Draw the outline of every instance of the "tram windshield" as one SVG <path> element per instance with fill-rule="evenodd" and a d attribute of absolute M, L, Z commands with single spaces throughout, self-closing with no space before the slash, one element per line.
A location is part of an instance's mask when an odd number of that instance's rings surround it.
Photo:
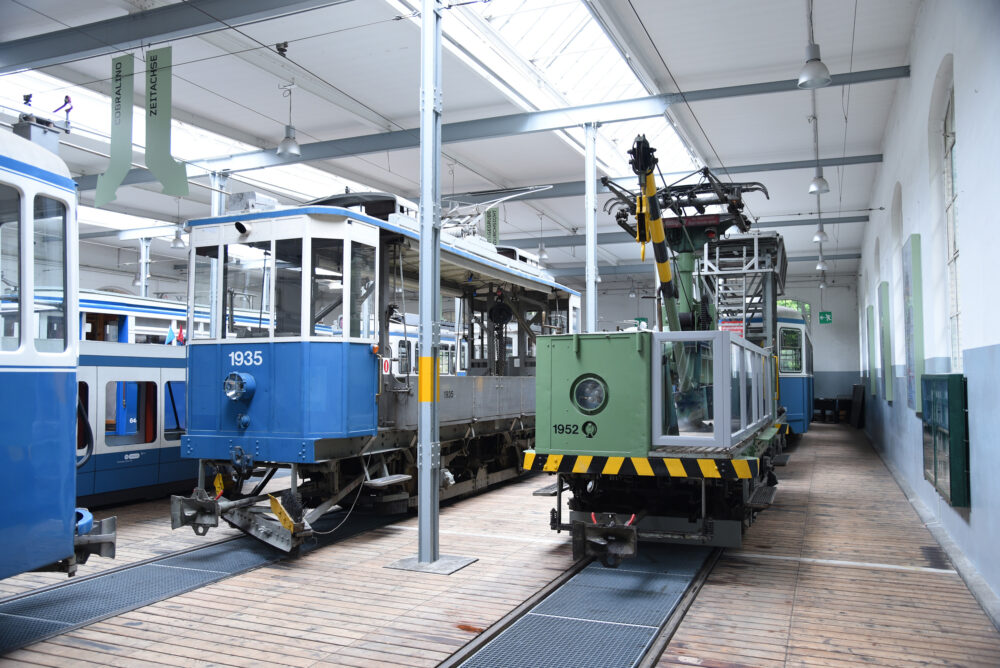
<path fill-rule="evenodd" d="M 342 334 L 344 278 L 343 253 L 343 239 L 312 239 L 312 262 L 310 335 L 338 337 Z"/>
<path fill-rule="evenodd" d="M 62 352 L 67 348 L 66 314 L 66 207 L 62 202 L 43 196 L 36 196 L 34 203 L 34 281 L 35 345 L 37 350 L 47 352 Z"/>
<path fill-rule="evenodd" d="M 225 245 L 225 255 L 223 277 L 223 303 L 226 338 L 267 337 L 270 315 L 269 285 L 271 241 L 240 244 Z"/>
<path fill-rule="evenodd" d="M 315 337 L 329 339 L 376 339 L 378 335 L 377 256 L 376 244 L 363 243 L 355 239 L 314 237 L 310 239 L 299 237 L 247 241 L 242 237 L 220 245 L 196 246 L 193 252 L 192 291 L 193 321 L 191 340 L 202 340 L 220 337 L 227 339 Z"/>
<path fill-rule="evenodd" d="M 302 306 L 302 239 L 284 239 L 275 241 L 275 329 L 274 333 L 276 337 L 301 336 Z"/>

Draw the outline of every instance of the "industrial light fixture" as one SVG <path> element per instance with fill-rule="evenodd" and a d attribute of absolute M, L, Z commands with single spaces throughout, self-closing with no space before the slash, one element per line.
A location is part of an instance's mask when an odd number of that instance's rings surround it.
<path fill-rule="evenodd" d="M 822 221 L 820 222 L 816 232 L 812 239 L 813 243 L 823 243 L 829 241 L 829 238 L 823 227 Z"/>
<path fill-rule="evenodd" d="M 182 238 L 182 230 L 179 226 L 175 231 L 174 239 L 171 242 L 171 248 L 176 249 L 182 249 L 186 247 L 186 245 Z"/>
<path fill-rule="evenodd" d="M 825 277 L 825 272 L 821 274 L 821 280 L 818 287 L 822 290 L 827 288 L 827 285 Z"/>
<path fill-rule="evenodd" d="M 832 82 L 828 67 L 821 61 L 819 45 L 815 43 L 813 31 L 813 0 L 807 0 L 807 13 L 809 40 L 806 50 L 806 62 L 799 75 L 797 86 L 801 89 L 813 89 L 828 86 Z"/>
<path fill-rule="evenodd" d="M 549 255 L 546 250 L 544 244 L 542 234 L 542 223 L 544 214 L 539 213 L 539 244 L 537 253 L 539 261 L 544 261 L 549 259 Z"/>
<path fill-rule="evenodd" d="M 637 298 L 637 293 L 634 286 L 634 281 L 630 281 L 630 289 L 628 293 L 628 298 L 633 299 Z"/>
<path fill-rule="evenodd" d="M 813 90 L 811 93 L 811 106 L 812 112 L 809 120 L 813 127 L 814 158 L 816 163 L 814 176 L 809 185 L 808 190 L 808 194 L 818 195 L 830 192 L 829 184 L 823 175 L 823 170 L 820 164 L 818 137 L 818 119 L 816 101 L 816 94 Z"/>
<path fill-rule="evenodd" d="M 294 82 L 290 84 L 278 87 L 283 91 L 283 96 L 288 97 L 289 103 L 289 116 L 288 123 L 285 127 L 285 135 L 277 147 L 276 154 L 280 157 L 297 157 L 301 155 L 301 148 L 295 138 L 295 129 L 292 124 L 292 90 L 295 86 Z"/>
<path fill-rule="evenodd" d="M 132 285 L 136 287 L 140 286 L 142 282 L 141 275 L 139 271 L 137 271 L 133 278 Z"/>
<path fill-rule="evenodd" d="M 828 270 L 828 265 L 823 256 L 822 244 L 820 244 L 818 260 L 816 267 L 816 271 L 824 272 Z"/>
<path fill-rule="evenodd" d="M 808 189 L 809 194 L 825 194 L 830 192 L 830 187 L 828 182 L 824 177 L 822 167 L 818 166 L 817 165 L 814 178 L 810 182 Z"/>

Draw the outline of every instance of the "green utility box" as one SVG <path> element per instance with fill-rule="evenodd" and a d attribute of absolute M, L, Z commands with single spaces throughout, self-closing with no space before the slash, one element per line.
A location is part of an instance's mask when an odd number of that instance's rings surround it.
<path fill-rule="evenodd" d="M 921 375 L 924 466 L 925 477 L 953 507 L 968 507 L 970 503 L 969 460 L 969 447 L 967 427 L 967 395 L 965 378 L 962 374 L 926 375 Z"/>
<path fill-rule="evenodd" d="M 651 336 L 649 332 L 541 336 L 537 340 L 536 375 L 536 452 L 540 454 L 581 454 L 599 456 L 647 457 L 651 441 Z"/>

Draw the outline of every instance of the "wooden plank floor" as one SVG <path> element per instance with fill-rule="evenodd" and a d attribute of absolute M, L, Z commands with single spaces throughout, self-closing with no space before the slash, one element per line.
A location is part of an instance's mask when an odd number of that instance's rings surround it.
<path fill-rule="evenodd" d="M 0 665 L 94 665 L 257 666 L 262 665 L 323 666 L 435 666 L 572 565 L 569 540 L 548 530 L 551 497 L 533 497 L 530 492 L 549 483 L 548 476 L 535 476 L 444 507 L 441 514 L 441 553 L 478 557 L 479 561 L 448 577 L 383 568 L 387 564 L 417 552 L 416 517 L 311 552 L 294 560 L 264 567 L 38 643 L 0 658 Z M 175 540 L 187 544 L 190 530 L 169 533 L 169 517 L 137 522 L 166 542 L 132 547 L 142 554 L 174 548 Z M 139 526 L 128 529 L 128 536 L 142 536 Z"/>
<path fill-rule="evenodd" d="M 726 551 L 659 662 L 659 666 L 855 666 L 862 665 L 899 666 L 931 665 L 1000 666 L 1000 636 L 861 432 L 842 425 L 815 424 L 794 449 L 788 466 L 778 469 L 780 482 L 774 506 L 763 514 L 747 534 L 743 549 Z"/>
<path fill-rule="evenodd" d="M 478 557 L 480 561 L 448 577 L 386 569 L 384 565 L 416 552 L 415 517 L 310 553 L 298 559 L 272 565 L 58 636 L 0 658 L 0 665 L 335 666 L 432 666 L 439 663 L 571 565 L 568 537 L 548 530 L 548 512 L 554 498 L 530 496 L 551 479 L 539 475 L 445 507 L 441 516 L 441 552 Z M 842 426 L 816 425 L 794 449 L 789 466 L 782 468 L 777 502 L 748 533 L 744 549 L 726 551 L 660 661 L 661 666 L 1000 665 L 1000 637 L 860 432 Z M 117 511 L 122 521 L 120 550 L 126 559 L 142 559 L 202 541 L 187 530 L 170 532 L 165 502 L 152 502 Z M 37 586 L 31 578 L 62 578 L 45 574 L 18 578 L 11 588 Z"/>

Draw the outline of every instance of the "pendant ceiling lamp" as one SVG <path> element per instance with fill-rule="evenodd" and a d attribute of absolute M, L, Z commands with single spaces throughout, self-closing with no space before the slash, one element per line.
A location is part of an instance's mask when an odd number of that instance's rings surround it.
<path fill-rule="evenodd" d="M 284 137 L 279 144 L 276 150 L 276 154 L 280 157 L 297 157 L 301 155 L 301 150 L 300 146 L 296 140 L 295 128 L 292 124 L 292 90 L 296 85 L 292 83 L 280 87 L 283 92 L 283 96 L 287 97 L 289 101 L 289 106 L 288 123 L 285 127 L 285 133 Z"/>
<path fill-rule="evenodd" d="M 801 89 L 814 89 L 828 86 L 832 82 L 828 67 L 821 61 L 819 45 L 815 43 L 813 31 L 813 0 L 807 0 L 807 13 L 809 42 L 806 49 L 806 62 L 799 75 L 797 85 Z"/>

